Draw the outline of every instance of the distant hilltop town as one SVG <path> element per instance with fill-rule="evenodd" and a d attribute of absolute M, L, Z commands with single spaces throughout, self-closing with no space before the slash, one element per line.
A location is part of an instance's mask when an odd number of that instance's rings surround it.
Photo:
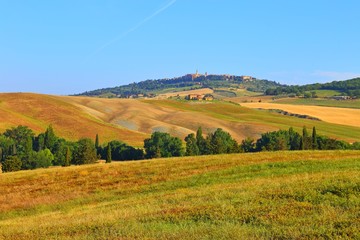
<path fill-rule="evenodd" d="M 245 75 L 238 76 L 229 74 L 209 74 L 206 72 L 203 74 L 197 71 L 194 73 L 190 73 L 183 76 L 171 78 L 166 78 L 136 82 L 130 84 L 109 88 L 99 89 L 82 93 L 76 95 L 89 96 L 95 96 L 111 98 L 115 97 L 118 98 L 152 98 L 168 92 L 187 91 L 202 88 L 218 89 L 227 88 L 236 88 L 247 89 L 254 92 L 263 92 L 268 89 L 284 86 L 273 81 L 265 80 L 261 80 L 251 76 Z M 189 99 L 194 99 L 211 100 L 213 96 L 189 96 Z"/>
<path fill-rule="evenodd" d="M 206 79 L 209 77 L 207 76 L 214 76 L 218 77 L 220 76 L 222 77 L 226 79 L 224 80 L 234 80 L 236 79 L 245 82 L 256 80 L 257 79 L 251 76 L 237 76 L 228 74 L 216 75 L 210 75 L 206 72 L 203 74 L 199 73 L 197 69 L 195 74 L 188 74 L 184 76 L 187 77 L 191 78 L 193 80 L 194 80 L 198 78 L 203 77 Z"/>

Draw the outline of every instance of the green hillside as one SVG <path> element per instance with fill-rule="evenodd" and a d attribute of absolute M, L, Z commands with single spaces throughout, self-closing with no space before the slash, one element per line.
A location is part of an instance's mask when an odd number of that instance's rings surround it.
<path fill-rule="evenodd" d="M 118 163 L 47 169 L 4 174 L 0 174 L 0 239 L 240 239 L 352 239 L 360 239 L 360 151 L 341 151 L 311 152 L 277 152 L 164 159 L 148 161 Z"/>
<path fill-rule="evenodd" d="M 78 94 L 78 96 L 87 96 L 110 97 L 116 97 L 127 98 L 131 96 L 137 97 L 140 95 L 151 97 L 157 94 L 178 91 L 182 91 L 201 88 L 210 88 L 214 89 L 221 88 L 244 88 L 254 92 L 263 92 L 267 89 L 271 88 L 272 89 L 283 85 L 281 85 L 273 81 L 263 80 L 252 78 L 244 80 L 243 76 L 225 75 L 211 75 L 189 74 L 185 76 L 167 79 L 148 80 L 121 86 L 99 89 Z"/>

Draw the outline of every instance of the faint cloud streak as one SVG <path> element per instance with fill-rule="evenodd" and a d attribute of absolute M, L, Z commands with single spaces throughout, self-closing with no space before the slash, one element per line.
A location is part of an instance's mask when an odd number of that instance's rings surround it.
<path fill-rule="evenodd" d="M 161 13 L 173 5 L 178 0 L 172 0 L 162 7 L 153 13 L 149 16 L 145 18 L 136 25 L 130 29 L 126 31 L 114 38 L 109 41 L 97 49 L 91 54 L 88 56 L 84 62 L 85 62 L 90 59 L 90 58 L 103 50 L 111 45 L 127 36 L 129 34 L 135 31 L 141 27 L 143 25 Z"/>

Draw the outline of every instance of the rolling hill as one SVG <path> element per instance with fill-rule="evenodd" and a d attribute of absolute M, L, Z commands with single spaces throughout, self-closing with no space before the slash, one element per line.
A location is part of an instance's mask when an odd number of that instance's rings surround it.
<path fill-rule="evenodd" d="M 351 142 L 359 141 L 360 127 L 342 122 L 318 121 L 283 115 L 276 113 L 243 107 L 237 104 L 221 101 L 192 101 L 161 99 L 111 99 L 84 97 L 62 96 L 55 96 L 25 93 L 0 94 L 0 131 L 20 124 L 28 126 L 37 132 L 44 131 L 48 125 L 52 124 L 57 134 L 62 137 L 72 140 L 76 140 L 81 137 L 88 137 L 93 138 L 96 134 L 100 135 L 101 142 L 105 142 L 111 139 L 121 140 L 133 146 L 139 147 L 143 146 L 143 140 L 155 131 L 167 132 L 182 139 L 188 134 L 196 131 L 199 126 L 203 127 L 204 133 L 208 133 L 220 128 L 229 132 L 238 142 L 247 137 L 257 138 L 264 132 L 293 127 L 300 132 L 304 125 L 310 129 L 315 126 L 319 134 Z M 359 118 L 359 110 L 351 116 L 354 120 Z M 325 115 L 327 108 L 322 108 L 320 112 Z M 337 111 L 341 115 L 341 109 L 332 109 L 331 112 Z"/>
<path fill-rule="evenodd" d="M 186 239 L 236 239 L 240 237 L 246 239 L 356 239 L 360 237 L 359 203 L 360 195 L 360 151 L 302 151 L 300 152 L 274 152 L 165 159 L 146 161 L 127 162 L 35 170 L 4 174 L 0 174 L 0 239 Z"/>
<path fill-rule="evenodd" d="M 112 139 L 122 139 L 126 142 L 133 145 L 138 146 L 147 135 L 143 133 L 138 132 L 105 122 L 99 119 L 95 115 L 82 110 L 81 106 L 65 101 L 66 97 L 55 96 L 26 93 L 9 93 L 7 94 L 0 94 L 0 131 L 19 125 L 24 125 L 29 127 L 38 133 L 44 132 L 48 125 L 52 124 L 57 134 L 62 137 L 72 140 L 77 140 L 82 137 L 94 138 L 97 133 L 102 137 L 101 141 L 108 141 Z"/>

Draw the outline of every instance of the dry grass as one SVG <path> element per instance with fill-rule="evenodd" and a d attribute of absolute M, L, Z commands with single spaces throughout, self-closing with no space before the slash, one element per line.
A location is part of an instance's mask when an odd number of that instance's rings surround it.
<path fill-rule="evenodd" d="M 233 104 L 221 102 L 205 102 L 158 100 L 108 99 L 77 97 L 68 97 L 64 99 L 70 103 L 80 107 L 89 114 L 91 114 L 99 118 L 103 121 L 120 125 L 123 127 L 150 134 L 154 131 L 165 131 L 181 138 L 183 138 L 188 134 L 196 131 L 199 126 L 203 127 L 205 133 L 212 131 L 219 127 L 230 133 L 236 140 L 240 141 L 246 137 L 250 137 L 257 138 L 262 132 L 277 130 L 280 128 L 288 128 L 291 126 L 301 129 L 304 124 L 310 127 L 317 124 L 319 133 L 350 141 L 355 141 L 359 140 L 357 132 L 360 134 L 360 129 L 353 128 L 350 130 L 337 126 L 335 127 L 329 124 L 322 123 L 274 114 L 267 113 L 256 111 Z"/>
<path fill-rule="evenodd" d="M 43 169 L 4 174 L 0 174 L 0 239 L 204 239 L 212 239 L 265 238 L 298 239 L 331 238 L 359 238 L 360 182 L 360 151 L 330 151 L 328 152 L 279 152 L 178 158 L 93 165 L 63 168 Z"/>
<path fill-rule="evenodd" d="M 188 134 L 196 131 L 199 126 L 202 126 L 205 132 L 213 131 L 218 127 L 222 128 L 232 134 L 236 139 L 240 140 L 245 138 L 247 134 L 254 135 L 267 130 L 277 128 L 265 127 L 250 123 L 238 123 L 225 119 L 218 115 L 208 114 L 207 110 L 212 105 L 217 106 L 218 103 L 200 102 L 182 102 L 163 100 L 151 100 L 113 99 L 87 98 L 66 98 L 69 102 L 74 103 L 88 113 L 93 114 L 102 120 L 113 124 L 117 124 L 138 131 L 150 134 L 154 131 L 163 131 L 168 132 L 183 139 Z M 236 106 L 238 112 L 243 110 Z M 221 109 L 223 104 L 217 107 Z M 226 103 L 224 107 L 228 107 Z"/>
<path fill-rule="evenodd" d="M 37 132 L 44 131 L 49 124 L 53 124 L 56 133 L 68 139 L 75 140 L 81 137 L 88 137 L 93 138 L 98 133 L 102 142 L 112 139 L 118 139 L 135 146 L 142 146 L 145 138 L 155 131 L 167 132 L 182 139 L 187 135 L 196 131 L 199 126 L 203 127 L 204 133 L 213 132 L 217 127 L 229 132 L 238 142 L 247 137 L 258 138 L 262 132 L 287 129 L 291 126 L 300 132 L 303 125 L 309 127 L 316 126 L 319 134 L 352 142 L 360 140 L 360 128 L 323 122 L 307 120 L 254 110 L 234 104 L 219 101 L 207 102 L 164 100 L 109 99 L 84 97 L 76 97 L 54 96 L 34 94 L 0 94 L 0 131 L 20 124 L 28 126 Z"/>
<path fill-rule="evenodd" d="M 116 125 L 107 123 L 97 118 L 95 114 L 85 112 L 80 107 L 68 102 L 64 101 L 65 97 L 35 94 L 25 93 L 13 94 L 0 94 L 0 130 L 3 131 L 8 128 L 19 125 L 24 125 L 29 127 L 38 133 L 44 131 L 48 125 L 52 124 L 57 134 L 68 139 L 77 140 L 82 137 L 96 138 L 94 137 L 98 132 L 101 141 L 107 141 L 111 139 L 120 139 L 130 144 L 141 146 L 143 140 L 147 135 L 142 133 L 129 130 Z"/>
<path fill-rule="evenodd" d="M 330 107 L 313 106 L 299 105 L 295 105 L 283 104 L 256 102 L 258 103 L 243 103 L 240 105 L 251 108 L 275 109 L 279 109 L 287 111 L 291 113 L 299 114 L 303 114 L 311 116 L 316 117 L 326 122 L 337 124 L 360 127 L 360 109 L 349 109 Z"/>

